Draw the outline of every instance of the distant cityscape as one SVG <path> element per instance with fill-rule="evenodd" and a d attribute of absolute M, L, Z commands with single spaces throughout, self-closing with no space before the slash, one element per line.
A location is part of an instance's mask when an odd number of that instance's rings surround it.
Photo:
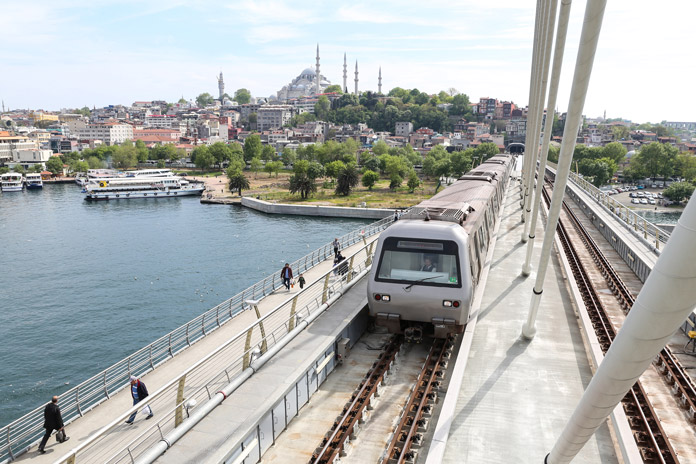
<path fill-rule="evenodd" d="M 151 149 L 157 146 L 172 145 L 180 154 L 183 163 L 197 146 L 217 143 L 243 143 L 250 134 L 259 134 L 262 144 L 271 146 L 277 154 L 311 144 L 352 139 L 365 151 L 381 140 L 391 148 L 410 146 L 424 157 L 435 146 L 440 145 L 450 152 L 474 148 L 483 143 L 494 143 L 502 152 L 510 143 L 524 142 L 526 134 L 527 108 L 498 98 L 481 97 L 477 103 L 470 102 L 469 97 L 452 89 L 431 95 L 419 91 L 397 88 L 383 95 L 381 67 L 377 81 L 377 91 L 360 91 L 356 60 L 352 91 L 348 87 L 348 62 L 344 54 L 343 85 L 332 84 L 320 71 L 320 54 L 317 45 L 316 66 L 305 69 L 270 98 L 254 98 L 247 89 L 238 89 L 232 97 L 226 93 L 223 72 L 217 76 L 218 97 L 203 93 L 195 99 L 170 102 L 158 100 L 134 102 L 130 105 L 117 104 L 99 108 L 64 109 L 60 111 L 46 111 L 38 109 L 6 110 L 3 103 L 0 131 L 0 165 L 12 169 L 19 165 L 26 170 L 44 168 L 51 156 L 116 145 L 139 140 Z M 696 153 L 696 122 L 663 121 L 660 125 L 637 124 L 621 119 L 600 118 L 586 118 L 576 142 L 600 148 L 610 142 L 620 142 L 629 153 L 652 141 L 670 144 L 683 153 Z M 565 113 L 553 119 L 553 142 L 561 142 Z"/>

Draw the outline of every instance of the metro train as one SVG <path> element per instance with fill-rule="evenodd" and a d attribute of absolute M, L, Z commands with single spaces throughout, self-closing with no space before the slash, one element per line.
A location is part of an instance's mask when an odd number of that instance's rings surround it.
<path fill-rule="evenodd" d="M 425 335 L 441 338 L 462 332 L 469 319 L 475 290 L 480 279 L 483 265 L 511 172 L 517 158 L 509 154 L 498 154 L 467 173 L 441 192 L 413 207 L 379 235 L 367 286 L 369 313 L 374 319 L 376 325 L 386 327 L 390 333 L 403 333 L 407 340 L 418 341 Z"/>

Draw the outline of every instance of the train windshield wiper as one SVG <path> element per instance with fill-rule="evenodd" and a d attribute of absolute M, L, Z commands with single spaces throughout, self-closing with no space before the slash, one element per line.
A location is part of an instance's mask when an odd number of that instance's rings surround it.
<path fill-rule="evenodd" d="M 407 290 L 408 290 L 414 285 L 418 283 L 426 281 L 432 279 L 437 278 L 442 276 L 439 275 L 434 275 L 436 276 L 432 276 L 421 279 L 418 280 L 413 282 L 407 286 L 402 289 Z"/>

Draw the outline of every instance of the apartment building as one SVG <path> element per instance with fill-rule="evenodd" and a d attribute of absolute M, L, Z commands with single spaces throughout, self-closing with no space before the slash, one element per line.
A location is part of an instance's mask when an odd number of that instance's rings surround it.
<path fill-rule="evenodd" d="M 111 145 L 123 143 L 126 140 L 133 140 L 133 127 L 127 124 L 115 123 L 109 123 L 88 124 L 83 129 L 78 129 L 77 134 L 78 139 L 83 140 L 100 140 L 107 145 Z"/>

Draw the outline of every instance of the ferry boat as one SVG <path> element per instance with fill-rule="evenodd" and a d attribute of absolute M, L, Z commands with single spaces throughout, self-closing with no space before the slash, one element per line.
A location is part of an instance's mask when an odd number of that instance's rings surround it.
<path fill-rule="evenodd" d="M 168 198 L 186 196 L 200 196 L 205 188 L 203 184 L 193 184 L 178 176 L 164 177 L 149 177 L 138 176 L 134 177 L 117 177 L 90 181 L 83 191 L 86 200 L 104 200 L 146 198 Z"/>
<path fill-rule="evenodd" d="M 132 171 L 128 171 L 124 173 L 125 177 L 173 177 L 174 173 L 169 169 L 162 168 L 160 169 L 148 169 Z"/>
<path fill-rule="evenodd" d="M 1 175 L 0 178 L 0 190 L 3 192 L 22 191 L 23 187 L 23 175 L 13 172 L 9 172 Z"/>
<path fill-rule="evenodd" d="M 24 182 L 27 189 L 43 189 L 43 182 L 40 174 L 36 173 L 28 173 L 25 178 Z"/>
<path fill-rule="evenodd" d="M 150 169 L 122 172 L 111 169 L 91 169 L 84 175 L 76 176 L 75 181 L 77 185 L 84 187 L 92 180 L 98 180 L 110 178 L 123 177 L 131 178 L 132 177 L 173 177 L 174 173 L 169 169 Z"/>

